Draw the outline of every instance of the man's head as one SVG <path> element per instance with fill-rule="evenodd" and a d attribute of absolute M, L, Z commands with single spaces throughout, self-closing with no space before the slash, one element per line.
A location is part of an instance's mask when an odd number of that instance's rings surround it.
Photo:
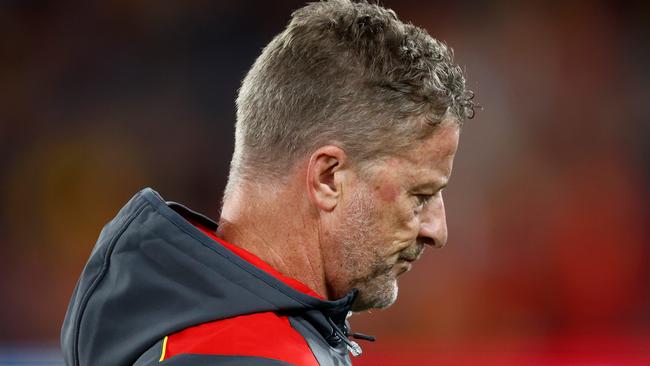
<path fill-rule="evenodd" d="M 310 4 L 294 12 L 288 27 L 268 44 L 243 81 L 237 101 L 237 119 L 235 147 L 225 201 L 242 185 L 285 184 L 294 178 L 304 182 L 302 195 L 308 199 L 318 231 L 328 292 L 337 297 L 354 287 L 359 289 L 359 297 L 354 307 L 358 310 L 391 305 L 396 295 L 395 277 L 407 269 L 411 261 L 419 257 L 424 244 L 443 245 L 446 238 L 444 211 L 440 191 L 449 178 L 461 121 L 473 115 L 472 93 L 466 89 L 462 70 L 452 62 L 452 50 L 419 28 L 399 21 L 394 12 L 368 3 L 337 0 Z"/>

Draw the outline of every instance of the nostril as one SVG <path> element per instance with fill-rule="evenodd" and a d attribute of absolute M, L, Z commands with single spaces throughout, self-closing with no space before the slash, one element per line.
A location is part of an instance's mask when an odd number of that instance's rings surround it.
<path fill-rule="evenodd" d="M 435 241 L 432 239 L 428 237 L 424 236 L 421 236 L 417 238 L 417 242 L 424 245 L 437 247 Z"/>

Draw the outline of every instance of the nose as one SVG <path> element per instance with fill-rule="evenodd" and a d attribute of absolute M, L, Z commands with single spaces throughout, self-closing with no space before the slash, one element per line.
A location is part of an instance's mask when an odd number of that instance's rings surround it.
<path fill-rule="evenodd" d="M 432 246 L 436 248 L 441 248 L 446 244 L 448 232 L 447 232 L 446 217 L 444 203 L 442 196 L 442 193 L 439 193 L 436 198 L 430 201 L 423 209 L 420 214 L 420 227 L 418 235 L 418 241 Z"/>

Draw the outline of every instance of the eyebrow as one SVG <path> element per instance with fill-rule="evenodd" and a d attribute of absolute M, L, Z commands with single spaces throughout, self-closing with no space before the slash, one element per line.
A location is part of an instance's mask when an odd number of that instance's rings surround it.
<path fill-rule="evenodd" d="M 439 180 L 434 182 L 430 181 L 417 185 L 412 189 L 414 190 L 419 190 L 429 188 L 437 191 L 445 188 L 448 184 L 448 179 L 441 179 Z"/>

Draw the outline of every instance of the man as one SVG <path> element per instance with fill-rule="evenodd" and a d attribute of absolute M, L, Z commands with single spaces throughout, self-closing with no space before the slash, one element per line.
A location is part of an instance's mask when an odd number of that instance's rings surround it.
<path fill-rule="evenodd" d="M 268 44 L 243 81 L 238 97 L 235 149 L 219 225 L 181 205 L 165 201 L 149 188 L 138 193 L 103 230 L 75 289 L 62 331 L 62 343 L 67 365 L 288 365 L 350 365 L 349 352 L 358 356 L 361 347 L 348 337 L 370 338 L 350 332 L 346 319 L 349 313 L 390 306 L 397 298 L 397 277 L 411 268 L 426 246 L 443 247 L 447 237 L 442 191 L 450 177 L 462 119 L 473 115 L 473 105 L 460 68 L 452 63 L 451 50 L 418 27 L 400 22 L 392 11 L 374 5 L 340 0 L 312 3 L 296 11 L 286 29 Z"/>

